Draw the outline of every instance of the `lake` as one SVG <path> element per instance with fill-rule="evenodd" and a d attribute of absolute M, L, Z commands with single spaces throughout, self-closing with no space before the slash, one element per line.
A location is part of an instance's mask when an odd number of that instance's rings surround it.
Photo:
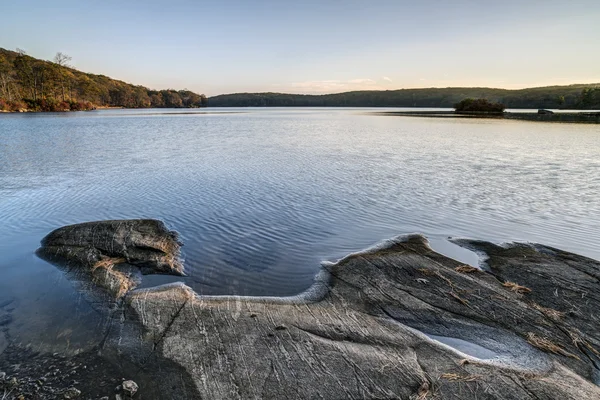
<path fill-rule="evenodd" d="M 541 123 L 520 121 L 418 118 L 374 115 L 383 109 L 274 108 L 266 109 L 144 110 L 108 110 L 59 114 L 0 114 L 0 296 L 11 300 L 12 318 L 6 335 L 39 349 L 77 352 L 98 341 L 103 321 L 58 269 L 33 255 L 41 239 L 53 229 L 69 224 L 103 219 L 158 218 L 182 235 L 187 277 L 145 276 L 143 287 L 181 280 L 201 294 L 231 294 L 285 296 L 297 294 L 309 286 L 322 261 L 334 260 L 399 234 L 418 232 L 427 235 L 435 249 L 470 264 L 478 263 L 476 256 L 445 241 L 449 237 L 468 237 L 500 242 L 533 240 L 600 260 L 600 125 Z"/>

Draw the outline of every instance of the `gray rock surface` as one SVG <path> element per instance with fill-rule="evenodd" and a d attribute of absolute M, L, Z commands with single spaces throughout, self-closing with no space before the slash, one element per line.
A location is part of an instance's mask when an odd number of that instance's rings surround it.
<path fill-rule="evenodd" d="M 600 340 L 600 262 L 540 245 L 516 244 L 501 247 L 487 242 L 461 240 L 456 243 L 488 255 L 483 270 L 469 267 L 433 251 L 422 236 L 412 234 L 325 266 L 316 283 L 306 294 L 291 298 L 199 296 L 183 283 L 125 292 L 122 312 L 103 344 L 102 354 L 156 374 L 157 398 L 256 399 L 548 399 L 600 399 L 598 383 Z M 78 255 L 86 268 L 91 264 Z"/>
<path fill-rule="evenodd" d="M 57 229 L 46 236 L 37 252 L 40 257 L 64 268 L 73 275 L 72 278 L 85 282 L 91 282 L 95 285 L 104 289 L 114 298 L 119 298 L 136 286 L 140 279 L 136 274 L 140 271 L 144 274 L 161 274 L 184 275 L 183 266 L 179 258 L 181 245 L 176 232 L 168 230 L 163 222 L 155 220 L 118 220 L 91 222 L 67 226 Z"/>

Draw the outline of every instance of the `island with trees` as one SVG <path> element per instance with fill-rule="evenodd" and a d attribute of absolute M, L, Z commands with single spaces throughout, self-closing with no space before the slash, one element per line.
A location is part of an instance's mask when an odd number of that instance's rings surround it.
<path fill-rule="evenodd" d="M 454 105 L 454 111 L 436 110 L 427 110 L 409 111 L 405 110 L 376 112 L 375 115 L 387 115 L 417 117 L 450 118 L 485 118 L 510 119 L 549 122 L 557 122 L 600 123 L 600 112 L 572 111 L 566 111 L 556 112 L 544 109 L 539 109 L 535 112 L 523 111 L 517 111 L 507 112 L 504 104 L 493 102 L 484 98 L 475 99 L 471 98 L 467 98 L 462 100 Z M 592 94 L 596 91 L 590 91 Z"/>
<path fill-rule="evenodd" d="M 71 57 L 61 52 L 57 53 L 53 61 L 47 61 L 28 56 L 24 50 L 11 51 L 0 48 L 0 111 L 71 111 L 88 110 L 101 107 L 144 108 L 191 108 L 208 106 L 206 95 L 195 93 L 189 90 L 152 90 L 142 86 L 130 84 L 101 75 L 81 72 L 70 66 Z"/>
<path fill-rule="evenodd" d="M 486 99 L 476 99 L 468 98 L 459 102 L 454 106 L 455 112 L 460 113 L 490 113 L 494 114 L 503 113 L 505 109 L 504 104 L 500 103 L 495 103 L 490 101 Z"/>

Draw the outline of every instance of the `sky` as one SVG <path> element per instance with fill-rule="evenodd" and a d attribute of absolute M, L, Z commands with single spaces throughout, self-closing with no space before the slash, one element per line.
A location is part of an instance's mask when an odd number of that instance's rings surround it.
<path fill-rule="evenodd" d="M 0 0 L 0 47 L 11 49 L 20 48 L 35 57 L 51 60 L 58 51 L 71 55 L 73 67 L 83 71 L 101 74 L 155 89 L 188 89 L 209 95 L 240 92 L 332 93 L 353 90 L 385 90 L 424 87 L 476 86 L 512 88 L 600 82 L 600 0 L 443 1 L 437 0 L 294 0 L 163 0 L 159 1 L 93 0 L 76 2 L 37 0 L 24 1 Z"/>

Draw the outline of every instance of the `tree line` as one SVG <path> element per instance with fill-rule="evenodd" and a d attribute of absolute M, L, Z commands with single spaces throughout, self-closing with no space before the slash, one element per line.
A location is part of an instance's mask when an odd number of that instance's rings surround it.
<path fill-rule="evenodd" d="M 211 107 L 332 107 L 430 107 L 453 108 L 455 104 L 466 98 L 485 98 L 492 102 L 504 104 L 508 108 L 531 108 L 600 109 L 600 84 L 554 86 L 513 90 L 489 88 L 437 88 L 409 89 L 378 91 L 359 91 L 321 95 L 308 95 L 277 93 L 239 93 L 215 96 L 208 99 Z"/>
<path fill-rule="evenodd" d="M 52 62 L 28 56 L 24 50 L 11 51 L 0 48 L 0 110 L 15 111 L 23 110 L 40 111 L 60 111 L 92 109 L 99 106 L 134 108 L 163 108 L 204 107 L 208 105 L 206 95 L 195 93 L 189 90 L 152 90 L 142 86 L 130 84 L 101 75 L 86 73 L 76 70 L 70 65 L 71 57 L 61 52 L 57 53 Z"/>

